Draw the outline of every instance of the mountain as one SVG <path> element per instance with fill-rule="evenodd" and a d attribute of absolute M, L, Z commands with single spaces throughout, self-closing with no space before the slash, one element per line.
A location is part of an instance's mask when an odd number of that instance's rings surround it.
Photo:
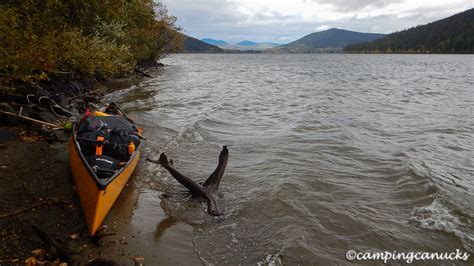
<path fill-rule="evenodd" d="M 265 44 L 273 46 L 280 46 L 285 44 L 283 43 L 263 43 Z"/>
<path fill-rule="evenodd" d="M 214 45 L 209 44 L 192 37 L 184 35 L 184 42 L 183 44 L 184 48 L 183 52 L 223 52 L 223 49 Z"/>
<path fill-rule="evenodd" d="M 222 40 L 217 40 L 209 38 L 204 38 L 200 40 L 208 44 L 215 45 L 227 45 L 228 43 Z"/>
<path fill-rule="evenodd" d="M 234 45 L 241 46 L 256 46 L 258 43 L 250 41 L 245 40 L 243 41 L 242 41 L 238 43 L 237 43 Z"/>
<path fill-rule="evenodd" d="M 217 40 L 209 38 L 202 38 L 201 41 L 208 44 L 217 46 L 222 49 L 227 50 L 232 50 L 233 52 L 244 51 L 258 51 L 275 47 L 280 45 L 282 44 L 268 43 L 259 43 L 246 40 L 233 44 L 228 43 L 222 40 Z"/>
<path fill-rule="evenodd" d="M 242 41 L 233 45 L 231 44 L 222 45 L 218 45 L 219 47 L 224 49 L 227 50 L 248 51 L 259 51 L 275 47 L 280 45 L 282 44 L 266 43 L 260 43 L 249 41 L 245 40 L 247 41 Z"/>
<path fill-rule="evenodd" d="M 307 53 L 341 52 L 343 48 L 350 44 L 372 41 L 380 38 L 384 36 L 383 34 L 363 33 L 333 28 L 328 30 L 309 34 L 293 42 L 270 49 L 270 52 L 284 52 Z"/>
<path fill-rule="evenodd" d="M 386 36 L 373 42 L 350 45 L 344 49 L 345 52 L 354 53 L 447 53 L 474 53 L 474 8 L 444 19 L 398 32 L 393 33 Z"/>

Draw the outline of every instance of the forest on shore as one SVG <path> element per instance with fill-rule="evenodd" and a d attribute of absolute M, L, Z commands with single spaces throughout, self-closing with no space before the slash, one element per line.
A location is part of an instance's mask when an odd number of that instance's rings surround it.
<path fill-rule="evenodd" d="M 160 3 L 152 0 L 103 0 L 63 1 L 49 0 L 39 1 L 35 0 L 21 1 L 0 0 L 0 83 L 5 84 L 24 83 L 33 84 L 47 79 L 51 76 L 74 74 L 89 77 L 110 77 L 118 73 L 128 72 L 138 64 L 154 61 L 182 47 L 183 37 L 175 23 L 177 18 L 168 14 L 166 7 Z"/>
<path fill-rule="evenodd" d="M 441 20 L 430 23 L 387 35 L 384 37 L 371 42 L 360 43 L 348 45 L 343 52 L 352 53 L 449 53 L 470 54 L 474 53 L 474 8 L 473 8 Z"/>

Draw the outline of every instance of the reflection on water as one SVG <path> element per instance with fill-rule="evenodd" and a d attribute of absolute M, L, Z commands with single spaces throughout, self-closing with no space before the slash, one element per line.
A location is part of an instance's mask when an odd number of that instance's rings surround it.
<path fill-rule="evenodd" d="M 146 261 L 168 264 L 224 263 L 233 264 L 282 263 L 286 264 L 331 263 L 345 263 L 346 250 L 371 251 L 377 250 L 400 251 L 453 251 L 459 248 L 474 253 L 474 190 L 474 135 L 473 56 L 421 55 L 195 55 L 174 55 L 163 62 L 168 65 L 155 73 L 155 77 L 112 95 L 144 127 L 147 140 L 143 156 L 155 157 L 164 150 L 174 161 L 175 167 L 198 180 L 205 180 L 214 168 L 222 145 L 231 145 L 229 164 L 221 185 L 227 214 L 217 219 L 206 214 L 206 203 L 192 197 L 159 166 L 141 162 L 134 183 L 116 205 L 113 216 L 125 223 L 126 234 L 134 239 L 126 249 L 146 257 Z"/>

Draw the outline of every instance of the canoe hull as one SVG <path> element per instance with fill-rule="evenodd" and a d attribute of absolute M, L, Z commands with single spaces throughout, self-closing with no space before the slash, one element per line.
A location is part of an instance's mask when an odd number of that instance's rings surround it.
<path fill-rule="evenodd" d="M 107 184 L 105 188 L 100 189 L 91 173 L 88 169 L 82 155 L 80 154 L 80 150 L 73 134 L 70 139 L 69 144 L 69 161 L 77 192 L 79 196 L 84 215 L 88 226 L 89 234 L 93 236 L 102 223 L 102 222 L 126 184 L 136 167 L 140 156 L 140 150 L 135 151 L 134 155 L 125 167 L 111 182 Z"/>

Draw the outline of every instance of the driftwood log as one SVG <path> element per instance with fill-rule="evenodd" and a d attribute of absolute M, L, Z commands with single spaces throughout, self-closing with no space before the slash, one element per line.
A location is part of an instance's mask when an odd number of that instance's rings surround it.
<path fill-rule="evenodd" d="M 172 161 L 169 161 L 167 157 L 164 153 L 161 153 L 158 161 L 147 158 L 146 160 L 160 165 L 170 172 L 170 173 L 177 181 L 190 190 L 193 195 L 202 197 L 206 199 L 208 206 L 207 210 L 209 214 L 217 216 L 224 214 L 218 203 L 218 190 L 220 182 L 222 178 L 228 161 L 229 153 L 227 146 L 223 146 L 223 148 L 219 156 L 219 162 L 217 167 L 214 171 L 202 185 L 201 185 L 194 181 L 190 178 L 182 174 L 176 170 L 173 166 Z"/>

